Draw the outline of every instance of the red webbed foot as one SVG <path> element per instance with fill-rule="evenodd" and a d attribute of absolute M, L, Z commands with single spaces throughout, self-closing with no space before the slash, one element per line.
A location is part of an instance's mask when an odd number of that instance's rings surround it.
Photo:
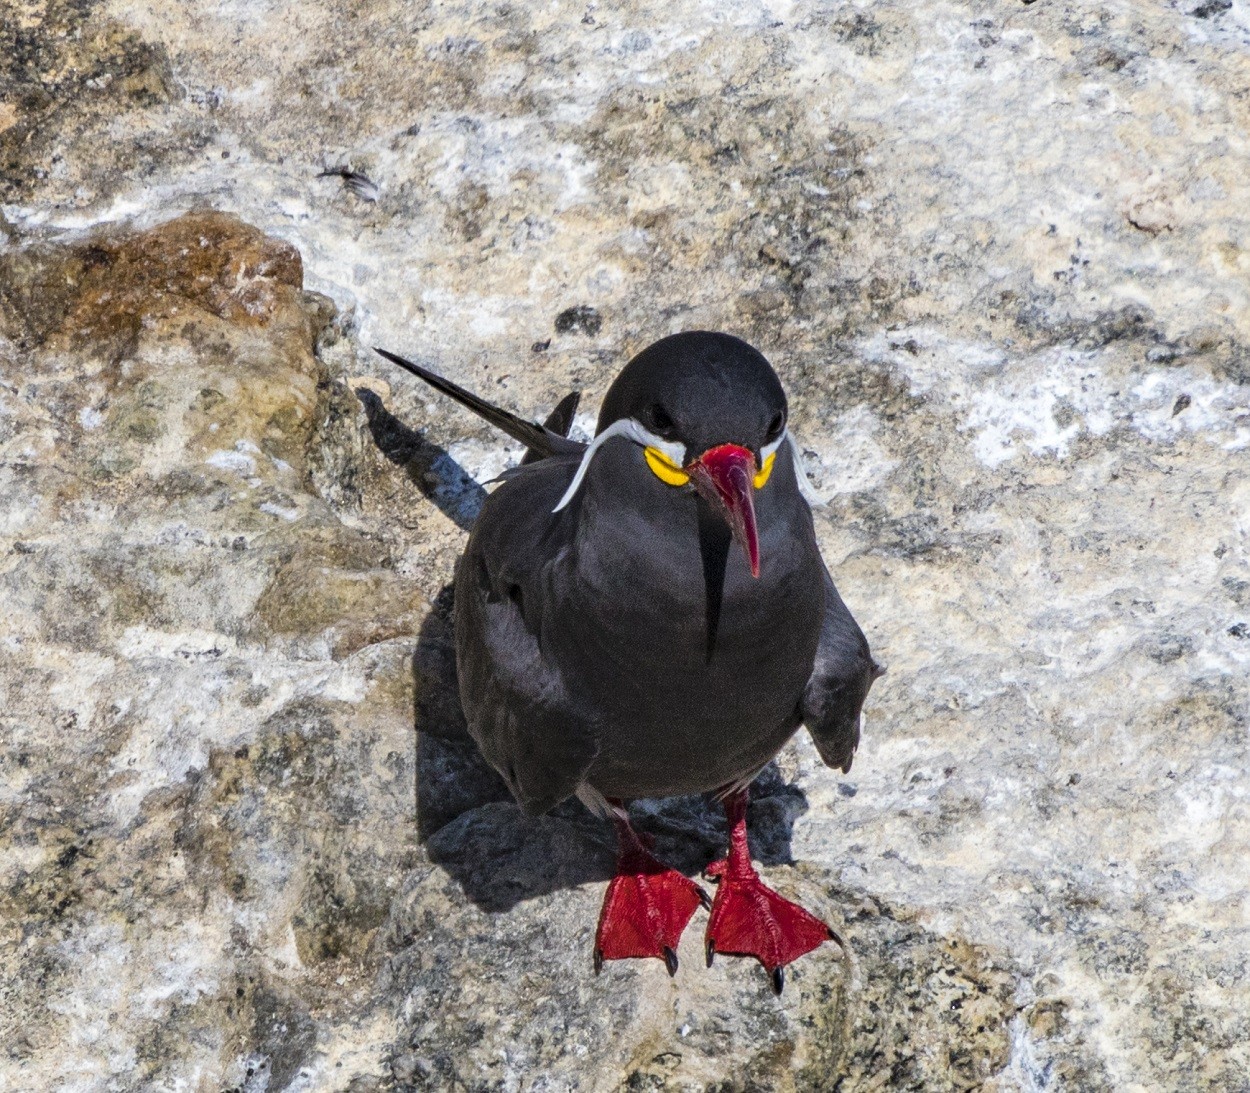
<path fill-rule="evenodd" d="M 706 869 L 709 876 L 720 878 L 705 936 L 707 962 L 710 967 L 716 953 L 756 957 L 768 973 L 775 993 L 780 994 L 784 985 L 784 966 L 829 940 L 840 941 L 836 933 L 821 920 L 766 886 L 759 877 L 751 862 L 747 845 L 745 817 L 747 793 L 743 791 L 727 799 L 725 806 L 731 829 L 729 854 L 726 859 L 714 863 Z"/>
<path fill-rule="evenodd" d="M 676 951 L 681 936 L 698 906 L 710 906 L 711 900 L 700 886 L 658 860 L 649 853 L 621 813 L 614 817 L 619 841 L 617 872 L 606 892 L 596 933 L 594 967 L 598 975 L 605 960 L 651 957 L 663 958 L 670 976 L 675 975 L 678 965 Z"/>

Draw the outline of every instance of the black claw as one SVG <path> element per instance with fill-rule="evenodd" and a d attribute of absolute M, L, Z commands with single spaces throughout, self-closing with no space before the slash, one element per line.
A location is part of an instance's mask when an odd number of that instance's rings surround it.
<path fill-rule="evenodd" d="M 775 995 L 781 996 L 785 982 L 784 967 L 777 967 L 771 972 L 770 977 L 773 991 Z"/>
<path fill-rule="evenodd" d="M 711 910 L 712 906 L 712 900 L 708 893 L 701 887 L 696 886 L 697 893 L 700 901 L 705 910 Z"/>
<path fill-rule="evenodd" d="M 678 958 L 676 953 L 671 947 L 665 946 L 663 949 L 663 958 L 670 977 L 674 977 L 678 969 Z"/>
<path fill-rule="evenodd" d="M 708 968 L 712 967 L 716 953 L 714 938 L 707 938 L 705 947 L 706 961 Z"/>
<path fill-rule="evenodd" d="M 604 961 L 602 951 L 596 947 L 593 952 L 593 968 L 596 976 L 601 973 Z"/>

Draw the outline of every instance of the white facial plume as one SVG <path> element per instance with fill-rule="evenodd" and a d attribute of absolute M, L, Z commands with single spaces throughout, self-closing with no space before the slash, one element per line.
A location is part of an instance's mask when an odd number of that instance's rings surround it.
<path fill-rule="evenodd" d="M 606 441 L 617 436 L 624 436 L 640 446 L 658 449 L 678 467 L 687 466 L 688 453 L 684 445 L 659 437 L 633 418 L 622 418 L 612 423 L 589 444 L 569 486 L 553 510 L 557 512 L 567 506 L 579 489 L 593 457 Z M 810 505 L 824 505 L 823 501 L 808 479 L 804 468 L 801 449 L 788 428 L 782 435 L 761 450 L 761 461 L 766 460 L 775 453 L 783 442 L 788 442 L 791 448 L 796 478 L 800 493 Z"/>
<path fill-rule="evenodd" d="M 662 439 L 633 418 L 622 418 L 612 423 L 591 442 L 583 456 L 577 471 L 567 490 L 553 510 L 557 512 L 564 508 L 577 492 L 589 467 L 591 460 L 603 443 L 615 436 L 624 436 L 643 447 L 654 447 L 661 451 L 678 466 L 684 466 L 686 459 L 686 446 Z"/>

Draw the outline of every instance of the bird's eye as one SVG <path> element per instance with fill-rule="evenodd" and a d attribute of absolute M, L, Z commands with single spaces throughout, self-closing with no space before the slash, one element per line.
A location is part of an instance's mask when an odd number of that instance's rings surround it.
<path fill-rule="evenodd" d="M 648 415 L 651 427 L 661 436 L 667 438 L 675 429 L 675 421 L 659 403 L 649 406 Z"/>
<path fill-rule="evenodd" d="M 785 426 L 785 416 L 783 412 L 778 412 L 773 418 L 768 427 L 767 434 L 767 438 L 770 442 L 780 436 Z"/>

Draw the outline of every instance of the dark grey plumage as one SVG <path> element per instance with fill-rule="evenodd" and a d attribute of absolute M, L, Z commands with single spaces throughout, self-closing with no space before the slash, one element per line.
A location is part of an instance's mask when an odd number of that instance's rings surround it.
<path fill-rule="evenodd" d="M 565 507 L 556 510 L 583 462 L 586 447 L 563 438 L 572 412 L 554 414 L 546 427 L 527 423 L 390 354 L 384 354 L 477 411 L 528 446 L 530 461 L 510 472 L 485 503 L 455 574 L 456 640 L 461 698 L 472 735 L 528 813 L 542 812 L 579 790 L 584 797 L 635 798 L 720 790 L 749 781 L 805 723 L 826 763 L 847 771 L 856 747 L 861 707 L 877 670 L 862 632 L 843 603 L 818 552 L 809 505 L 800 492 L 791 444 L 783 443 L 787 405 L 781 384 L 763 356 L 742 341 L 723 334 L 691 332 L 664 339 L 633 358 L 606 394 L 597 432 L 628 419 L 691 459 L 721 443 L 742 446 L 763 464 L 765 450 L 776 452 L 766 483 L 753 491 L 761 565 L 757 579 L 714 504 L 689 485 L 673 486 L 649 469 L 641 440 L 611 435 L 587 461 L 584 479 Z"/>

